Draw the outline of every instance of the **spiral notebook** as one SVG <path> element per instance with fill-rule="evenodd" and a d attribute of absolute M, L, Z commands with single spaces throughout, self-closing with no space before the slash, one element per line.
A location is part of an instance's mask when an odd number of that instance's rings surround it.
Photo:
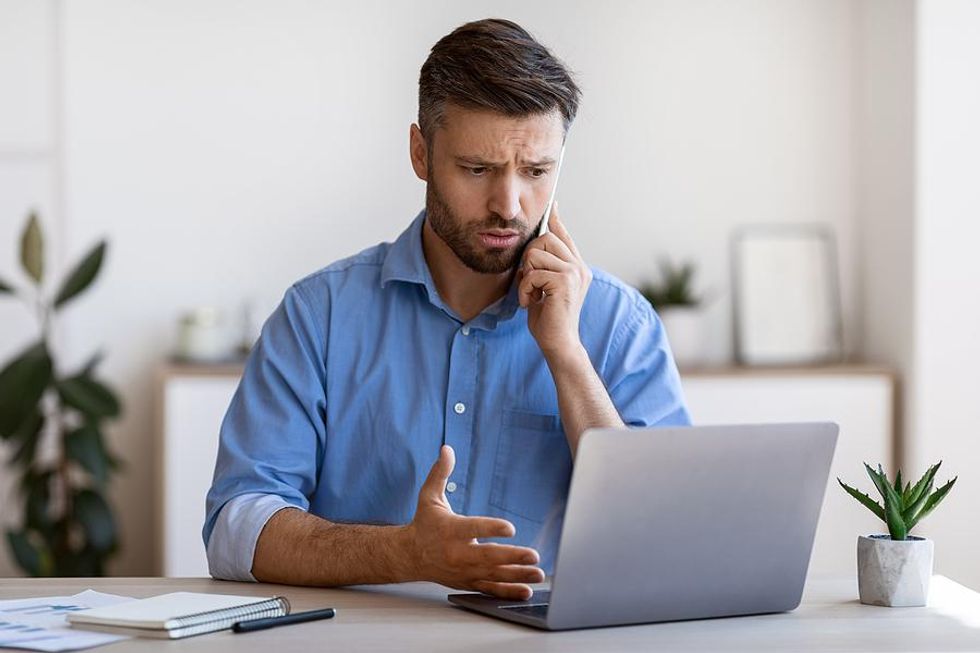
<path fill-rule="evenodd" d="M 285 597 L 262 597 L 179 592 L 71 613 L 67 618 L 72 627 L 109 633 L 157 638 L 174 639 L 229 629 L 234 623 L 289 614 L 291 606 Z"/>

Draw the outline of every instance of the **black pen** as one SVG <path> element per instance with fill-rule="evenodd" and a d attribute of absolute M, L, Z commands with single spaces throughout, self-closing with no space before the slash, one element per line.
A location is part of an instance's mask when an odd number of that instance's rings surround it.
<path fill-rule="evenodd" d="M 243 633 L 266 629 L 278 626 L 331 618 L 335 616 L 336 612 L 335 608 L 327 608 L 296 613 L 275 617 L 258 619 L 234 623 L 231 630 L 236 633 Z"/>

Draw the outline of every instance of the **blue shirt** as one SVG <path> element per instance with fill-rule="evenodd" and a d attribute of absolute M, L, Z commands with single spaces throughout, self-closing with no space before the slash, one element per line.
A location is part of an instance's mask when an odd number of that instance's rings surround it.
<path fill-rule="evenodd" d="M 447 486 L 448 501 L 455 513 L 502 517 L 514 523 L 517 535 L 510 542 L 537 547 L 544 570 L 551 572 L 572 462 L 559 413 L 555 384 L 517 300 L 516 286 L 503 298 L 465 324 L 439 297 L 421 248 L 424 210 L 394 244 L 384 243 L 326 267 L 293 285 L 263 328 L 223 422 L 213 484 L 207 496 L 207 513 L 203 533 L 212 574 L 222 578 L 249 579 L 255 542 L 269 516 L 289 505 L 337 522 L 401 524 L 412 521 L 419 490 L 444 443 L 454 447 L 457 463 Z M 636 426 L 690 424 L 663 326 L 648 303 L 635 289 L 596 269 L 580 316 L 580 337 L 624 422 Z"/>

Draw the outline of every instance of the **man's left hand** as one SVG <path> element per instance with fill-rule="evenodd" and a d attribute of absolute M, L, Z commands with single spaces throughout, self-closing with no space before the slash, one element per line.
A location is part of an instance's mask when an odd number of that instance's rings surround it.
<path fill-rule="evenodd" d="M 581 343 L 579 336 L 579 317 L 592 276 L 591 271 L 582 258 L 566 228 L 559 218 L 557 204 L 554 204 L 549 219 L 549 232 L 531 241 L 524 252 L 518 290 L 520 305 L 527 308 L 529 328 L 546 358 L 575 350 Z"/>

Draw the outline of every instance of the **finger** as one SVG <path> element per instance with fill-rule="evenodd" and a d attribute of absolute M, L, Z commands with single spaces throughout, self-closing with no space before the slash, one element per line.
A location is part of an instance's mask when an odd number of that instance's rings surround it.
<path fill-rule="evenodd" d="M 560 289 L 565 274 L 548 270 L 533 270 L 525 274 L 518 287 L 520 305 L 526 307 L 535 302 L 539 301 L 543 295 L 553 295 Z"/>
<path fill-rule="evenodd" d="M 550 232 L 539 239 L 540 242 L 545 250 L 554 254 L 565 261 L 574 262 L 578 262 L 578 256 L 555 232 Z"/>
<path fill-rule="evenodd" d="M 556 236 L 570 251 L 578 260 L 583 260 L 570 234 L 561 220 L 558 210 L 557 201 L 553 205 L 551 216 L 549 218 L 549 229 L 550 233 Z"/>
<path fill-rule="evenodd" d="M 556 254 L 541 248 L 527 249 L 525 255 L 525 261 L 530 264 L 528 269 L 540 269 L 556 271 L 565 271 L 571 268 L 573 264 L 567 260 L 564 260 Z"/>
<path fill-rule="evenodd" d="M 540 559 L 538 554 L 533 548 L 489 542 L 473 544 L 474 553 L 482 565 L 537 565 Z"/>
<path fill-rule="evenodd" d="M 527 262 L 529 254 L 534 251 L 545 251 L 553 254 L 563 260 L 570 262 L 577 262 L 578 258 L 559 237 L 550 232 L 532 240 L 525 249 L 523 260 Z"/>
<path fill-rule="evenodd" d="M 544 571 L 537 567 L 522 565 L 498 565 L 500 566 L 491 567 L 487 573 L 485 580 L 496 582 L 517 583 L 539 583 L 544 581 L 545 577 Z"/>
<path fill-rule="evenodd" d="M 533 594 L 533 590 L 530 586 L 523 584 L 513 584 L 485 581 L 479 581 L 473 584 L 473 588 L 482 593 L 508 600 L 527 600 L 531 598 Z"/>
<path fill-rule="evenodd" d="M 440 449 L 439 457 L 433 465 L 428 476 L 421 489 L 420 494 L 424 494 L 430 496 L 441 497 L 444 493 L 446 483 L 454 468 L 455 462 L 455 458 L 453 448 L 447 445 L 443 445 Z"/>
<path fill-rule="evenodd" d="M 488 538 L 495 537 L 510 538 L 516 534 L 516 530 L 512 523 L 503 519 L 488 517 L 474 517 L 458 516 L 457 521 L 456 531 L 460 537 L 469 539 L 476 538 Z"/>

